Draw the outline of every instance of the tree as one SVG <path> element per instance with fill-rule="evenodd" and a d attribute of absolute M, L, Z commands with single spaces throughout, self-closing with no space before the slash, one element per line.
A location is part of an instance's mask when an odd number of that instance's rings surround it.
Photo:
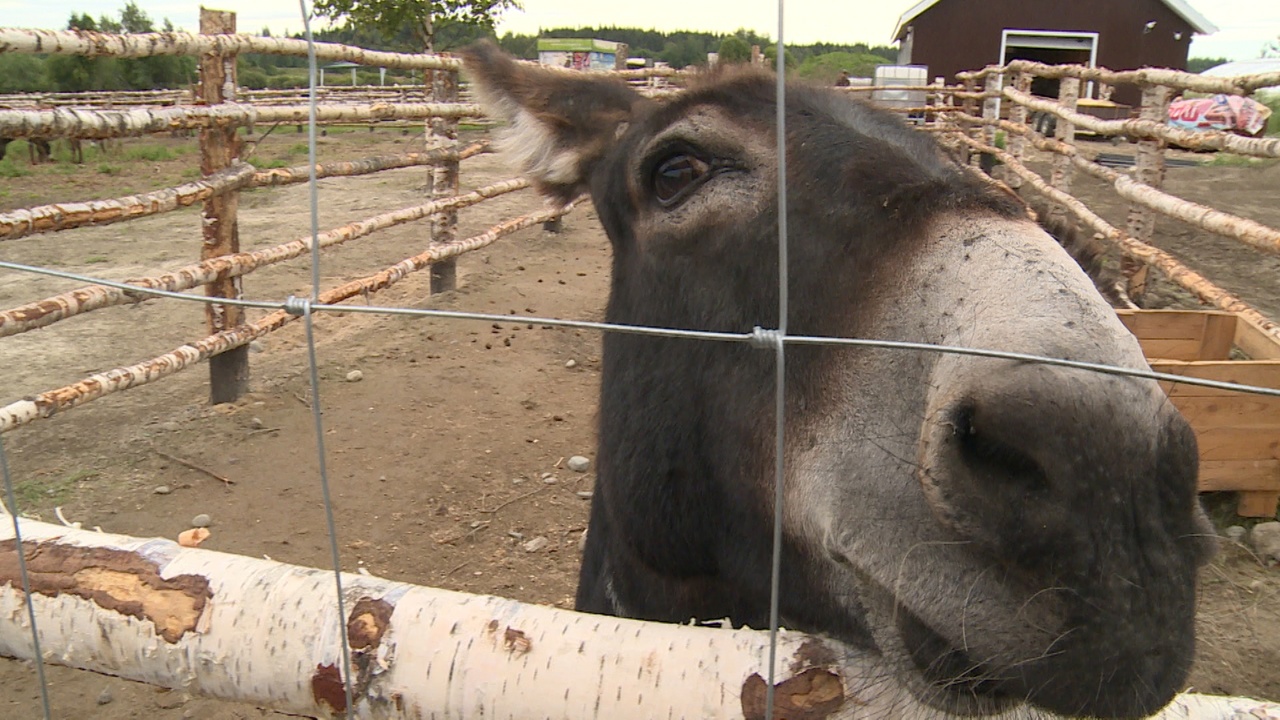
<path fill-rule="evenodd" d="M 721 41 L 718 52 L 719 62 L 726 64 L 737 64 L 751 62 L 751 46 L 743 38 L 736 36 L 728 36 Z"/>
<path fill-rule="evenodd" d="M 1194 73 L 1200 73 L 1218 65 L 1224 64 L 1229 61 L 1225 58 L 1191 57 L 1187 62 L 1187 72 Z"/>
<path fill-rule="evenodd" d="M 460 23 L 478 26 L 491 30 L 499 14 L 506 9 L 519 6 L 517 0 L 317 0 L 314 5 L 315 13 L 335 21 L 344 17 L 358 25 L 378 28 L 386 36 L 393 37 L 405 27 L 413 27 L 421 42 L 421 47 L 428 52 L 434 52 L 437 29 L 441 24 Z"/>
<path fill-rule="evenodd" d="M 767 65 L 771 68 L 776 68 L 777 49 L 775 44 L 769 44 L 764 47 L 762 53 L 765 59 Z M 792 72 L 797 66 L 797 60 L 789 48 L 784 49 L 784 65 L 786 72 Z"/>

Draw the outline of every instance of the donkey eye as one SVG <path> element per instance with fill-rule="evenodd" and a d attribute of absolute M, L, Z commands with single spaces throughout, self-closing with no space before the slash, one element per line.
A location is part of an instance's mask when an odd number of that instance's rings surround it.
<path fill-rule="evenodd" d="M 697 157 L 686 153 L 679 153 L 666 158 L 657 165 L 653 173 L 652 184 L 655 196 L 663 206 L 670 206 L 682 199 L 711 171 L 711 165 Z"/>

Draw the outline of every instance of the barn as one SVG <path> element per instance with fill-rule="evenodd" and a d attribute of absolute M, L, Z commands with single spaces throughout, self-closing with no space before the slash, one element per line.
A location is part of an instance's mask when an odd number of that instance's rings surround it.
<path fill-rule="evenodd" d="M 921 0 L 900 16 L 892 38 L 899 43 L 899 64 L 927 65 L 929 77 L 953 78 L 956 73 L 1020 58 L 1054 64 L 1069 63 L 1103 66 L 1117 71 L 1148 66 L 1185 69 L 1192 35 L 1213 33 L 1218 29 L 1184 0 L 1071 0 Z M 1119 87 L 1112 98 L 1119 103 L 1138 104 L 1138 88 Z M 1048 88 L 1032 88 L 1042 94 Z"/>

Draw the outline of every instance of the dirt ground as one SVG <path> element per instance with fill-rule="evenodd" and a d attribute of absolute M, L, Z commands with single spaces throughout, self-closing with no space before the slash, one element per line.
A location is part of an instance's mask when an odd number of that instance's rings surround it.
<path fill-rule="evenodd" d="M 462 309 L 513 315 L 504 323 L 323 313 L 316 320 L 326 443 L 344 569 L 427 585 L 569 607 L 573 591 L 593 474 L 568 471 L 562 461 L 573 454 L 594 455 L 599 336 L 528 324 L 522 314 L 599 320 L 607 290 L 609 249 L 590 206 L 568 217 L 560 234 L 529 229 L 459 260 L 459 291 L 430 298 L 424 274 L 368 299 L 371 304 Z M 296 323 L 265 339 L 252 355 L 252 393 L 232 406 L 209 406 L 204 365 L 22 428 L 2 438 L 24 512 L 54 522 L 57 506 L 69 520 L 129 535 L 176 537 L 201 512 L 213 517 L 211 549 L 327 568 L 329 555 L 319 489 L 303 329 Z M 201 307 L 168 300 L 103 310 L 0 342 L 0 403 L 73 382 L 88 373 L 152 357 L 205 334 Z M 1280 699 L 1280 573 L 1259 566 L 1244 549 L 1228 546 L 1202 575 L 1201 648 L 1192 684 L 1196 690 Z M 3 259 L 118 279 L 146 275 L 198 257 L 199 210 L 191 209 L 139 221 L 5 242 L 0 247 Z M 145 140 L 171 149 L 153 161 L 100 159 L 76 170 L 47 165 L 24 177 L 0 177 L 0 210 L 46 201 L 107 197 L 181 182 L 196 163 L 193 140 Z M 49 669 L 56 718 L 255 718 L 272 713 L 83 672 Z M 1239 245 L 1163 223 L 1158 243 L 1278 317 L 1277 262 Z M 1178 193 L 1280 227 L 1280 165 L 1170 170 L 1169 186 Z M 427 170 L 407 168 L 370 177 L 321 181 L 321 229 L 423 201 Z M 240 234 L 246 250 L 298 238 L 308 227 L 306 187 L 249 191 L 242 196 Z M 328 286 L 375 271 L 422 250 L 427 238 L 424 224 L 395 228 L 323 253 L 321 275 Z M 39 717 L 38 688 L 30 665 L 0 660 L 0 709 L 15 719 Z M 350 158 L 402 149 L 415 141 L 397 131 L 360 131 L 322 137 L 321 158 Z M 304 261 L 258 271 L 245 279 L 246 297 L 271 300 L 307 291 L 311 273 Z M 462 211 L 464 237 L 541 204 L 527 191 Z M 76 285 L 64 281 L 0 271 L 0 307 L 11 307 Z M 510 169 L 501 157 L 482 156 L 463 164 L 463 186 L 474 187 L 508 176 Z M 289 128 L 264 140 L 256 159 L 297 164 L 300 138 Z M 1112 195 L 1078 178 L 1079 192 L 1117 222 L 1125 210 Z M 541 536 L 550 543 L 529 553 L 521 543 Z M 175 457 L 233 481 L 229 486 Z"/>

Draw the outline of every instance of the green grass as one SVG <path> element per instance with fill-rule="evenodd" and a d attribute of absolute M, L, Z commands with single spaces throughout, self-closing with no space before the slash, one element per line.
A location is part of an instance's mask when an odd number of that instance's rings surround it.
<path fill-rule="evenodd" d="M 123 170 L 120 166 L 106 163 L 102 163 L 97 167 L 97 172 L 101 174 L 113 176 L 120 174 Z"/>
<path fill-rule="evenodd" d="M 286 149 L 286 154 L 290 156 L 307 156 L 309 149 L 308 143 L 297 143 Z"/>
<path fill-rule="evenodd" d="M 6 157 L 4 160 L 0 160 L 0 177 L 11 178 L 15 178 L 27 176 L 31 174 L 30 170 L 23 166 Z"/>
<path fill-rule="evenodd" d="M 155 162 L 174 159 L 176 155 L 169 147 L 162 145 L 142 145 L 128 148 L 123 154 L 126 160 L 136 160 Z"/>
<path fill-rule="evenodd" d="M 97 264 L 106 263 L 110 260 L 107 256 L 96 255 L 87 257 L 82 261 L 86 264 Z"/>
<path fill-rule="evenodd" d="M 25 480 L 15 483 L 13 487 L 17 508 L 9 508 L 16 513 L 43 505 L 54 506 L 65 503 L 70 497 L 72 492 L 79 483 L 96 477 L 99 473 L 89 470 L 81 470 L 61 478 L 52 480 Z"/>
<path fill-rule="evenodd" d="M 260 162 L 254 163 L 258 169 L 272 169 L 289 167 L 290 163 L 286 159 L 274 158 L 276 159 L 265 160 Z"/>
<path fill-rule="evenodd" d="M 1248 167 L 1267 166 L 1275 162 L 1274 160 L 1235 155 L 1228 153 L 1217 153 L 1206 165 L 1210 166 L 1225 167 Z"/>

